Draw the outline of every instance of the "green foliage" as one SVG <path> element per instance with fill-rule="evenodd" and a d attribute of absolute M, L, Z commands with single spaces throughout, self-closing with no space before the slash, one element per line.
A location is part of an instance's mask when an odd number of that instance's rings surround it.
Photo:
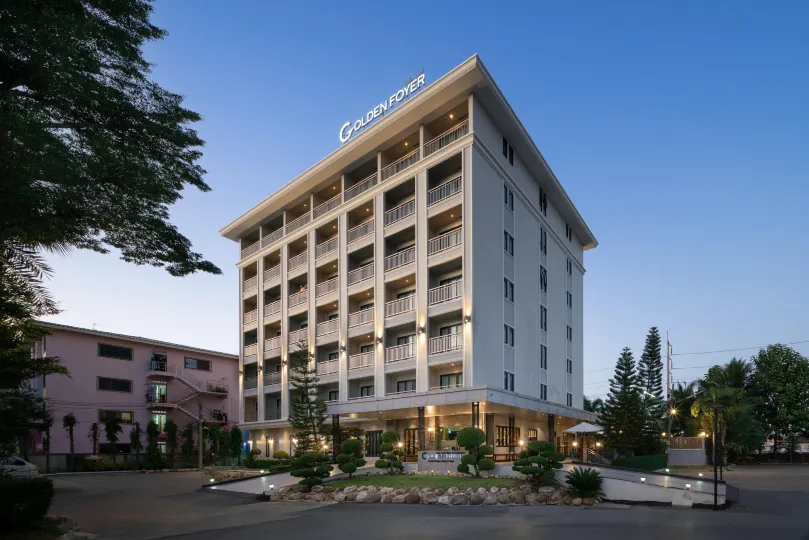
<path fill-rule="evenodd" d="M 257 463 L 256 457 L 261 454 L 261 449 L 254 448 L 249 451 L 245 460 L 245 465 L 250 468 L 255 468 Z"/>
<path fill-rule="evenodd" d="M 629 348 L 624 348 L 616 364 L 615 375 L 610 381 L 610 390 L 602 412 L 599 419 L 599 423 L 604 429 L 607 447 L 615 450 L 619 456 L 632 455 L 638 444 L 642 431 L 643 419 L 641 398 L 633 355 Z"/>
<path fill-rule="evenodd" d="M 108 443 L 110 443 L 110 451 L 113 460 L 113 464 L 115 464 L 118 451 L 116 446 L 119 440 L 118 435 L 123 432 L 122 426 L 120 425 L 120 421 L 117 417 L 112 417 L 104 423 L 105 436 Z"/>
<path fill-rule="evenodd" d="M 164 427 L 167 438 L 166 447 L 169 463 L 169 468 L 175 468 L 175 460 L 177 451 L 178 435 L 179 428 L 173 420 L 167 420 Z"/>
<path fill-rule="evenodd" d="M 465 427 L 458 432 L 456 441 L 460 447 L 466 449 L 468 453 L 462 457 L 461 463 L 457 468 L 458 472 L 469 474 L 470 470 L 474 476 L 479 477 L 481 471 L 490 470 L 494 468 L 494 462 L 485 456 L 493 454 L 493 448 L 485 444 L 486 440 L 486 435 L 484 431 L 475 427 Z"/>
<path fill-rule="evenodd" d="M 603 411 L 604 401 L 600 398 L 596 398 L 592 400 L 586 396 L 584 396 L 583 401 L 583 407 L 585 411 L 592 412 L 599 414 Z"/>
<path fill-rule="evenodd" d="M 382 434 L 382 443 L 380 446 L 380 454 L 379 459 L 375 463 L 375 468 L 386 469 L 389 474 L 393 474 L 403 470 L 403 465 L 399 458 L 405 454 L 399 447 L 399 434 L 395 431 L 387 431 Z"/>
<path fill-rule="evenodd" d="M 328 478 L 333 468 L 330 464 L 330 460 L 327 454 L 320 452 L 307 452 L 298 456 L 292 461 L 290 474 L 291 476 L 301 478 L 299 484 L 308 488 L 322 483 L 322 479 Z"/>
<path fill-rule="evenodd" d="M 671 434 L 676 435 L 690 437 L 697 436 L 699 429 L 698 423 L 695 418 L 691 416 L 691 412 L 697 390 L 695 381 L 685 384 L 679 381 L 673 389 L 671 396 L 671 409 L 675 412 L 671 416 Z"/>
<path fill-rule="evenodd" d="M 181 447 L 181 454 L 186 461 L 191 461 L 194 451 L 194 434 L 196 427 L 194 423 L 187 423 L 182 430 L 182 435 L 183 441 Z"/>
<path fill-rule="evenodd" d="M 341 443 L 340 449 L 341 453 L 335 458 L 338 463 L 338 468 L 343 472 L 348 474 L 350 479 L 357 469 L 364 466 L 368 462 L 363 458 L 362 449 L 362 442 L 358 439 L 347 439 Z"/>
<path fill-rule="evenodd" d="M 70 461 L 69 470 L 72 469 L 74 458 L 74 433 L 75 427 L 78 423 L 78 421 L 73 413 L 69 413 L 64 416 L 62 420 L 63 428 L 67 431 L 69 439 L 70 457 Z"/>
<path fill-rule="evenodd" d="M 512 470 L 520 473 L 528 477 L 529 482 L 538 485 L 547 485 L 555 483 L 553 470 L 562 468 L 561 462 L 564 458 L 563 454 L 557 452 L 553 443 L 548 441 L 533 441 L 528 443 L 527 449 L 519 453 L 519 458 L 514 463 Z"/>
<path fill-rule="evenodd" d="M 4 530 L 24 527 L 40 520 L 46 515 L 51 503 L 54 493 L 52 481 L 48 478 L 43 477 L 25 478 L 20 478 L 8 476 L 0 476 L 0 529 Z"/>
<path fill-rule="evenodd" d="M 327 430 L 325 425 L 327 404 L 320 396 L 318 388 L 319 379 L 315 368 L 310 364 L 307 347 L 304 342 L 299 342 L 296 350 L 289 355 L 291 370 L 290 382 L 293 388 L 289 421 L 295 431 L 295 436 L 298 441 L 295 448 L 296 455 L 318 451 L 319 446 L 325 438 Z"/>
<path fill-rule="evenodd" d="M 289 455 L 286 451 L 280 450 L 275 452 L 274 451 L 273 457 L 276 459 L 280 460 L 289 459 Z"/>
<path fill-rule="evenodd" d="M 640 470 L 653 471 L 665 468 L 667 464 L 667 454 L 659 454 L 657 455 L 650 455 L 634 456 L 619 458 L 612 462 L 613 466 Z"/>
<path fill-rule="evenodd" d="M 565 475 L 566 481 L 575 495 L 580 498 L 593 497 L 599 497 L 603 495 L 602 487 L 603 485 L 603 480 L 599 472 L 596 469 L 575 467 Z"/>
<path fill-rule="evenodd" d="M 136 461 L 139 467 L 140 463 L 139 456 L 143 447 L 141 437 L 142 439 L 143 431 L 139 422 L 134 422 L 130 430 L 129 437 L 131 450 L 136 454 Z"/>
<path fill-rule="evenodd" d="M 634 452 L 640 454 L 654 454 L 665 450 L 665 442 L 661 434 L 666 413 L 666 405 L 664 401 L 662 378 L 663 364 L 661 354 L 661 339 L 657 328 L 652 326 L 647 336 L 643 352 L 638 363 L 638 375 L 641 397 L 642 424 L 639 438 L 635 445 Z"/>
<path fill-rule="evenodd" d="M 147 426 L 146 432 L 147 436 L 147 467 L 153 469 L 162 469 L 164 466 L 163 457 L 157 443 L 157 437 L 159 433 L 157 424 L 152 419 Z"/>
<path fill-rule="evenodd" d="M 242 433 L 238 426 L 233 426 L 231 427 L 229 435 L 229 450 L 232 456 L 236 456 L 237 460 L 237 465 L 241 463 L 242 448 L 243 446 Z"/>
<path fill-rule="evenodd" d="M 99 424 L 94 422 L 90 427 L 88 433 L 88 437 L 92 444 L 92 451 L 94 454 L 98 453 L 98 444 L 100 433 L 100 428 Z"/>
<path fill-rule="evenodd" d="M 217 457 L 221 458 L 221 429 L 219 425 L 214 423 L 206 423 L 204 425 L 203 432 L 208 443 L 208 463 L 215 464 Z"/>

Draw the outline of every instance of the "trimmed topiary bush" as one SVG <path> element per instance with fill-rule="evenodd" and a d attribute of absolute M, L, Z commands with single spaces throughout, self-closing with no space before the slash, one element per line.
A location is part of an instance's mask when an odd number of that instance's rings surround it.
<path fill-rule="evenodd" d="M 28 478 L 19 478 L 7 476 L 0 476 L 0 529 L 9 529 L 23 527 L 40 520 L 45 516 L 50 506 L 54 493 L 52 482 L 50 479 L 42 477 Z"/>
<path fill-rule="evenodd" d="M 351 479 L 358 468 L 363 466 L 367 463 L 362 454 L 362 442 L 357 439 L 347 439 L 341 443 L 340 449 L 341 453 L 335 458 L 338 464 L 338 468 L 343 472 L 348 474 Z"/>
<path fill-rule="evenodd" d="M 529 482 L 538 485 L 550 485 L 555 483 L 555 477 L 553 471 L 562 468 L 561 462 L 564 458 L 564 455 L 556 451 L 554 444 L 547 441 L 533 441 L 528 444 L 527 449 L 520 452 L 519 457 L 514 463 L 512 469 L 528 477 Z"/>
<path fill-rule="evenodd" d="M 275 452 L 274 451 L 273 458 L 278 460 L 289 459 L 289 455 L 286 451 L 280 450 Z"/>
<path fill-rule="evenodd" d="M 598 497 L 603 495 L 602 487 L 603 485 L 603 479 L 598 471 L 594 469 L 574 467 L 571 471 L 566 474 L 566 481 L 575 495 L 582 498 L 591 497 Z"/>
<path fill-rule="evenodd" d="M 393 474 L 403 470 L 403 465 L 399 458 L 405 454 L 398 446 L 399 438 L 399 434 L 394 431 L 388 431 L 382 434 L 382 443 L 380 447 L 381 452 L 380 459 L 376 460 L 375 467 L 382 469 L 387 469 L 388 474 Z"/>
<path fill-rule="evenodd" d="M 302 478 L 298 483 L 310 490 L 312 486 L 321 484 L 323 478 L 328 478 L 333 468 L 330 464 L 330 460 L 327 454 L 320 452 L 307 452 L 293 459 L 290 476 Z"/>
<path fill-rule="evenodd" d="M 466 427 L 459 431 L 456 441 L 459 446 L 466 449 L 468 453 L 462 457 L 461 463 L 457 467 L 457 471 L 466 474 L 470 474 L 470 469 L 476 477 L 480 477 L 480 471 L 485 471 L 494 469 L 494 460 L 484 457 L 494 453 L 493 447 L 485 444 L 486 440 L 486 435 L 484 431 L 475 427 Z"/>

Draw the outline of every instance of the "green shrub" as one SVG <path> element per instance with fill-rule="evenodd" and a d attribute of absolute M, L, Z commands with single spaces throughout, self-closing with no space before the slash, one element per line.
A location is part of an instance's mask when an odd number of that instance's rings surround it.
<path fill-rule="evenodd" d="M 662 454 L 658 455 L 653 455 L 635 456 L 617 459 L 612 462 L 613 466 L 640 470 L 653 471 L 666 468 L 668 455 Z"/>
<path fill-rule="evenodd" d="M 566 481 L 575 495 L 582 498 L 589 497 L 598 497 L 603 495 L 602 488 L 603 480 L 599 472 L 595 469 L 574 467 L 571 471 L 566 474 Z"/>
<path fill-rule="evenodd" d="M 519 457 L 514 463 L 512 469 L 528 477 L 529 482 L 538 485 L 549 485 L 555 483 L 554 470 L 563 468 L 561 462 L 564 458 L 563 454 L 557 452 L 553 443 L 546 441 L 532 441 L 528 445 L 526 450 L 520 452 Z"/>
<path fill-rule="evenodd" d="M 362 442 L 358 439 L 351 438 L 342 442 L 340 447 L 341 453 L 335 458 L 338 464 L 338 468 L 343 472 L 348 474 L 350 479 L 358 468 L 363 466 L 367 463 L 362 454 Z"/>
<path fill-rule="evenodd" d="M 255 468 L 256 459 L 261 453 L 261 449 L 252 449 L 247 455 L 245 459 L 245 465 L 249 468 Z"/>
<path fill-rule="evenodd" d="M 7 529 L 25 526 L 40 520 L 45 516 L 50 506 L 54 493 L 52 481 L 45 477 L 25 478 L 17 478 L 3 475 L 0 479 L 0 528 Z"/>
<path fill-rule="evenodd" d="M 289 462 L 287 461 L 283 463 L 279 460 L 275 459 L 259 459 L 257 460 L 253 460 L 252 464 L 249 468 L 257 469 L 261 469 L 270 470 L 271 472 L 275 472 L 289 469 Z"/>
<path fill-rule="evenodd" d="M 274 451 L 273 458 L 280 460 L 289 459 L 289 455 L 286 451 L 280 450 L 275 452 Z"/>
<path fill-rule="evenodd" d="M 299 484 L 308 488 L 322 483 L 322 479 L 328 478 L 333 468 L 330 464 L 330 460 L 327 454 L 320 452 L 307 452 L 293 459 L 292 465 L 291 476 L 302 478 L 299 482 Z"/>
<path fill-rule="evenodd" d="M 460 430 L 457 437 L 457 442 L 459 446 L 466 449 L 469 453 L 462 457 L 461 463 L 457 467 L 458 472 L 470 474 L 470 469 L 476 477 L 480 477 L 480 471 L 485 471 L 494 469 L 494 462 L 484 456 L 493 454 L 493 448 L 485 444 L 486 440 L 486 435 L 484 431 L 475 427 L 467 427 Z"/>
<path fill-rule="evenodd" d="M 380 446 L 380 459 L 376 460 L 375 467 L 382 469 L 387 469 L 389 474 L 393 474 L 399 472 L 403 469 L 403 465 L 399 459 L 405 453 L 398 447 L 399 435 L 396 431 L 388 431 L 382 434 L 382 443 Z"/>

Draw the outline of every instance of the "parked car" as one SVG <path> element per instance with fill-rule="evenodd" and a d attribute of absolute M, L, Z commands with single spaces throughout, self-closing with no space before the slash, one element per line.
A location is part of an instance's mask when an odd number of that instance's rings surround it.
<path fill-rule="evenodd" d="M 39 474 L 38 467 L 35 465 L 16 456 L 8 456 L 4 457 L 0 457 L 0 469 L 9 472 L 11 476 L 20 477 L 25 477 L 38 476 Z"/>

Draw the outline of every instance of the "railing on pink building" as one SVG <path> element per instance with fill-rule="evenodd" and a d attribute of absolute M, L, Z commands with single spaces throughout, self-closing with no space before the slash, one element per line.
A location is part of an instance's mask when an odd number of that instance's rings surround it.
<path fill-rule="evenodd" d="M 347 239 L 348 243 L 355 241 L 374 232 L 374 220 L 372 219 L 354 227 L 347 232 Z"/>
<path fill-rule="evenodd" d="M 245 258 L 255 253 L 260 249 L 261 245 L 261 241 L 256 241 L 256 242 L 245 248 L 241 250 L 241 259 Z"/>
<path fill-rule="evenodd" d="M 245 325 L 256 321 L 257 319 L 258 311 L 259 310 L 255 309 L 254 310 L 244 313 L 244 323 Z"/>
<path fill-rule="evenodd" d="M 433 288 L 428 291 L 428 304 L 431 305 L 442 303 L 462 296 L 463 292 L 463 280 L 459 280 Z"/>
<path fill-rule="evenodd" d="M 461 349 L 463 346 L 463 333 L 456 333 L 447 335 L 430 338 L 428 342 L 428 354 L 439 354 Z"/>
<path fill-rule="evenodd" d="M 324 215 L 341 204 L 341 194 L 337 194 L 337 195 L 317 206 L 313 211 L 314 219 L 316 219 L 323 215 Z"/>
<path fill-rule="evenodd" d="M 281 342 L 281 336 L 276 336 L 271 338 L 265 339 L 264 346 L 264 352 L 270 351 L 281 348 L 282 343 Z"/>
<path fill-rule="evenodd" d="M 256 355 L 257 353 L 257 348 L 258 348 L 257 344 L 252 344 L 244 347 L 243 351 L 243 355 L 245 358 Z"/>
<path fill-rule="evenodd" d="M 269 317 L 276 314 L 280 312 L 281 308 L 281 303 L 280 299 L 270 303 L 264 306 L 264 317 Z"/>
<path fill-rule="evenodd" d="M 448 249 L 461 244 L 462 242 L 462 228 L 458 228 L 429 240 L 428 245 L 428 256 Z"/>
<path fill-rule="evenodd" d="M 267 282 L 271 280 L 280 276 L 281 274 L 281 268 L 280 263 L 266 270 L 265 269 L 263 276 L 264 282 Z"/>
<path fill-rule="evenodd" d="M 280 226 L 280 228 L 268 234 L 261 239 L 261 247 L 265 247 L 281 239 L 284 235 L 284 228 Z"/>
<path fill-rule="evenodd" d="M 316 246 L 315 257 L 319 258 L 338 249 L 339 245 L 339 240 L 338 236 L 333 236 L 335 237 L 329 239 L 322 243 Z"/>
<path fill-rule="evenodd" d="M 257 286 L 257 276 L 255 276 L 245 280 L 243 284 L 243 291 L 246 292 L 256 288 Z"/>
<path fill-rule="evenodd" d="M 374 264 L 368 264 L 364 266 L 356 269 L 349 272 L 348 277 L 348 286 L 370 278 L 374 276 Z"/>
<path fill-rule="evenodd" d="M 344 201 L 347 201 L 357 196 L 366 191 L 372 187 L 377 184 L 377 173 L 373 173 L 368 177 L 347 189 L 344 194 Z"/>
<path fill-rule="evenodd" d="M 407 343 L 405 344 L 386 348 L 385 362 L 388 363 L 409 359 L 415 357 L 416 353 L 416 343 Z"/>
<path fill-rule="evenodd" d="M 462 176 L 458 176 L 430 190 L 427 195 L 428 206 L 450 197 L 462 191 Z"/>
<path fill-rule="evenodd" d="M 307 263 L 307 250 L 301 253 L 288 259 L 288 270 L 292 270 L 297 268 Z"/>
<path fill-rule="evenodd" d="M 316 296 L 322 296 L 329 293 L 337 290 L 338 286 L 338 278 L 334 277 L 324 282 L 317 284 L 316 289 Z"/>
<path fill-rule="evenodd" d="M 303 328 L 288 333 L 288 343 L 290 345 L 308 340 L 308 328 Z"/>
<path fill-rule="evenodd" d="M 384 219 L 384 225 L 387 226 L 403 219 L 415 213 L 415 199 L 412 199 L 395 207 L 385 212 Z"/>
<path fill-rule="evenodd" d="M 416 296 L 412 295 L 410 296 L 386 302 L 385 307 L 385 317 L 392 317 L 397 315 L 415 310 L 415 302 Z"/>
<path fill-rule="evenodd" d="M 339 366 L 339 360 L 329 360 L 331 361 L 318 362 L 316 365 L 316 371 L 317 375 L 324 375 L 338 372 Z"/>
<path fill-rule="evenodd" d="M 416 255 L 416 250 L 415 245 L 411 247 L 393 254 L 385 258 L 385 272 L 406 265 L 415 261 Z"/>
<path fill-rule="evenodd" d="M 468 120 L 464 120 L 452 128 L 448 130 L 424 144 L 424 156 L 426 157 L 445 147 L 466 135 L 468 132 Z"/>
<path fill-rule="evenodd" d="M 374 318 L 374 308 L 372 307 L 353 313 L 349 314 L 348 326 L 351 327 L 356 326 L 370 322 L 372 322 Z"/>
<path fill-rule="evenodd" d="M 412 151 L 401 158 L 384 167 L 381 171 L 381 180 L 383 181 L 408 168 L 418 162 L 419 158 L 419 149 L 417 148 Z"/>
<path fill-rule="evenodd" d="M 295 231 L 301 228 L 307 224 L 311 221 L 311 216 L 307 211 L 307 213 L 295 219 L 287 224 L 285 228 L 286 234 L 290 234 Z"/>
<path fill-rule="evenodd" d="M 308 301 L 308 289 L 303 289 L 305 290 L 289 295 L 288 300 L 288 306 L 293 307 Z"/>
<path fill-rule="evenodd" d="M 349 370 L 362 368 L 374 365 L 374 352 L 365 352 L 354 355 L 349 356 L 348 363 L 348 368 Z"/>
<path fill-rule="evenodd" d="M 317 324 L 316 329 L 316 336 L 320 336 L 329 334 L 339 331 L 339 319 L 333 319 L 328 321 L 322 322 Z"/>

